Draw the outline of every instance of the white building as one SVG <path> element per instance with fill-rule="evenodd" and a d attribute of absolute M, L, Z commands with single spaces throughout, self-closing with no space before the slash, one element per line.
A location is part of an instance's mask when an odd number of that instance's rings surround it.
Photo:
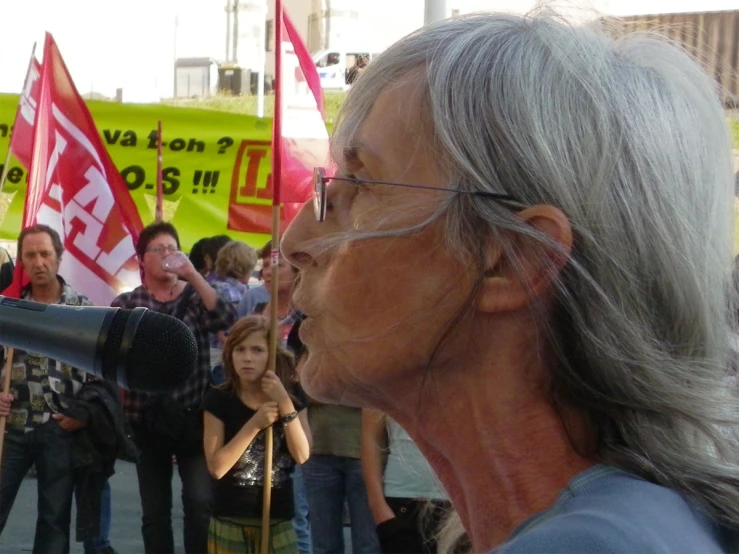
<path fill-rule="evenodd" d="M 175 63 L 175 77 L 174 92 L 173 96 L 176 98 L 187 98 L 209 96 L 217 95 L 218 75 L 217 63 L 212 58 L 178 58 Z"/>
<path fill-rule="evenodd" d="M 311 52 L 326 49 L 334 49 L 375 53 L 380 52 L 407 34 L 421 27 L 424 22 L 425 0 L 283 0 L 283 6 Z M 256 73 L 264 63 L 267 75 L 274 75 L 274 0 L 226 0 L 226 38 L 225 61 Z M 448 16 L 483 10 L 494 10 L 523 12 L 533 7 L 530 2 L 517 0 L 447 0 Z"/>
<path fill-rule="evenodd" d="M 311 52 L 328 49 L 347 52 L 378 53 L 424 24 L 426 0 L 283 0 L 283 6 Z M 267 77 L 274 75 L 274 0 L 226 0 L 226 62 L 235 64 L 254 73 L 264 66 Z M 546 1 L 563 15 L 573 20 L 586 21 L 605 15 L 625 16 L 642 14 L 723 9 L 726 2 L 734 3 L 739 0 L 706 0 L 699 4 L 694 0 L 676 0 L 672 2 L 653 0 L 566 0 L 559 2 Z M 498 11 L 514 13 L 524 13 L 536 7 L 539 0 L 446 0 L 447 15 L 452 16 L 478 11 Z"/>

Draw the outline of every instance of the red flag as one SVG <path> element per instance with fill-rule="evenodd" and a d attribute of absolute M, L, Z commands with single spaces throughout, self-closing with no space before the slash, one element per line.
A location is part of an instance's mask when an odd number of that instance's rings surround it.
<path fill-rule="evenodd" d="M 91 115 L 75 87 L 52 36 L 46 33 L 33 140 L 33 150 L 23 222 L 23 228 L 39 223 L 47 224 L 59 232 L 65 247 L 60 273 L 73 288 L 99 305 L 108 305 L 115 295 L 141 284 L 134 244 L 143 225 L 129 191 L 103 145 Z M 17 275 L 8 291 L 20 290 L 20 281 Z"/>
<path fill-rule="evenodd" d="M 281 46 L 276 47 L 276 53 L 282 63 L 277 63 L 278 70 L 273 138 L 273 147 L 275 151 L 273 166 L 274 181 L 273 186 L 275 203 L 302 203 L 311 198 L 313 169 L 317 166 L 324 166 L 329 164 L 329 138 L 323 118 L 323 95 L 317 70 L 309 52 L 283 8 L 282 13 Z"/>
<path fill-rule="evenodd" d="M 33 128 L 39 95 L 41 66 L 34 56 L 32 55 L 14 123 L 10 143 L 10 151 L 26 169 L 30 168 L 33 144 Z"/>

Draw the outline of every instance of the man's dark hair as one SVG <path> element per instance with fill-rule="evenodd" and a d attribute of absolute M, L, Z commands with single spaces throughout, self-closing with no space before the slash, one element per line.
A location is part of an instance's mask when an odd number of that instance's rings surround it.
<path fill-rule="evenodd" d="M 20 261 L 22 258 L 22 245 L 26 236 L 34 234 L 43 233 L 48 234 L 50 238 L 58 260 L 60 259 L 64 251 L 62 240 L 56 230 L 44 224 L 37 224 L 26 228 L 21 231 L 18 237 L 17 250 L 17 257 Z"/>
<path fill-rule="evenodd" d="M 206 268 L 204 253 L 204 248 L 207 238 L 202 238 L 194 243 L 190 251 L 189 258 L 191 262 L 197 271 L 201 272 L 205 270 Z"/>
<path fill-rule="evenodd" d="M 206 239 L 203 248 L 203 252 L 204 256 L 208 256 L 214 265 L 218 255 L 218 253 L 222 247 L 233 240 L 227 235 L 218 235 Z"/>
<path fill-rule="evenodd" d="M 160 235 L 165 234 L 169 235 L 175 239 L 178 248 L 180 248 L 180 242 L 178 233 L 175 227 L 170 222 L 154 222 L 143 229 L 139 236 L 136 246 L 136 253 L 140 260 L 143 258 L 150 243 L 154 238 Z"/>

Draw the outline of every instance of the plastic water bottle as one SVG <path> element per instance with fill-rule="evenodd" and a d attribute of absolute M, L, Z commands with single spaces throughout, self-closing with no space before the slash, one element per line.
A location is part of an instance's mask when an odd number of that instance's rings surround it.
<path fill-rule="evenodd" d="M 162 266 L 164 270 L 170 271 L 174 271 L 184 266 L 187 261 L 186 255 L 182 252 L 178 251 L 171 254 L 165 257 L 162 262 Z"/>

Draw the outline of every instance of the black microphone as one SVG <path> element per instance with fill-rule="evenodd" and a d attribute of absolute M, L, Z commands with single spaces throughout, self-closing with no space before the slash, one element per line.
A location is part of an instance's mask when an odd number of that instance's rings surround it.
<path fill-rule="evenodd" d="M 197 343 L 191 330 L 179 319 L 143 308 L 128 309 L 88 306 L 83 307 L 39 303 L 0 296 L 0 344 L 42 355 L 71 365 L 81 370 L 116 383 L 125 389 L 152 392 L 166 392 L 184 384 L 196 368 L 198 353 Z"/>

